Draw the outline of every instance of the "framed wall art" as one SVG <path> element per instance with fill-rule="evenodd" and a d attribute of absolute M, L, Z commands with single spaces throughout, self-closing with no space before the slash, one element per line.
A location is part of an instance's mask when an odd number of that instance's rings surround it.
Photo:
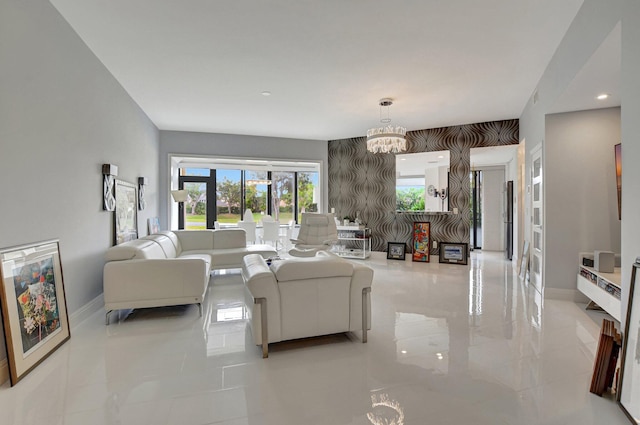
<path fill-rule="evenodd" d="M 405 243 L 399 242 L 388 242 L 387 259 L 405 260 L 405 250 L 406 246 Z"/>
<path fill-rule="evenodd" d="M 631 280 L 630 285 L 624 336 L 622 350 L 620 372 L 621 372 L 620 379 L 618 386 L 618 401 L 623 410 L 633 424 L 640 424 L 640 313 L 640 286 L 636 284 L 636 273 L 638 268 L 640 268 L 640 257 L 638 257 L 632 267 Z"/>
<path fill-rule="evenodd" d="M 64 288 L 58 241 L 54 240 L 0 250 L 0 298 L 2 302 L 2 317 L 9 364 L 10 380 L 12 387 L 54 351 L 70 338 L 70 332 Z"/>
<path fill-rule="evenodd" d="M 157 217 L 152 217 L 147 219 L 147 230 L 149 235 L 158 233 L 160 230 L 159 218 Z"/>
<path fill-rule="evenodd" d="M 115 230 L 114 243 L 117 245 L 127 241 L 137 239 L 138 235 L 137 226 L 137 205 L 138 201 L 136 185 L 120 180 L 116 179 L 115 184 L 116 201 L 115 212 Z"/>
<path fill-rule="evenodd" d="M 468 253 L 468 243 L 460 243 L 440 242 L 440 246 L 439 263 L 445 263 L 467 265 Z"/>
<path fill-rule="evenodd" d="M 413 222 L 413 249 L 412 260 L 416 262 L 430 262 L 430 222 Z"/>

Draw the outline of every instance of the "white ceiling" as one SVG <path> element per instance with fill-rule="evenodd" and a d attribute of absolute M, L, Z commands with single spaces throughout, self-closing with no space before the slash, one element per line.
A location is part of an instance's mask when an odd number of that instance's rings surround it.
<path fill-rule="evenodd" d="M 527 101 L 583 0 L 407 0 L 399 2 L 376 0 L 108 0 L 50 0 L 67 21 L 160 129 L 302 138 L 326 140 L 363 136 L 367 128 L 379 125 L 379 98 L 393 97 L 392 122 L 412 130 L 519 117 Z M 265 90 L 273 93 L 268 98 L 260 94 Z"/>

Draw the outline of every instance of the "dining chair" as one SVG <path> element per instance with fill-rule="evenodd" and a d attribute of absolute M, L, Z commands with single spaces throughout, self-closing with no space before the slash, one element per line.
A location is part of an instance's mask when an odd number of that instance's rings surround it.
<path fill-rule="evenodd" d="M 252 221 L 239 221 L 237 224 L 239 228 L 241 228 L 245 230 L 246 234 L 246 240 L 247 244 L 250 242 L 255 245 L 256 239 L 256 223 Z"/>

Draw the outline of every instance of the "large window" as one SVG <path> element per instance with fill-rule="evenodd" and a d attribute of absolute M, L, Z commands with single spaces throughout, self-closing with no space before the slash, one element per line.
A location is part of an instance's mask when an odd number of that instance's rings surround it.
<path fill-rule="evenodd" d="M 242 176 L 242 170 L 211 170 L 212 174 L 215 174 L 216 182 L 216 209 L 217 215 L 216 220 L 220 223 L 236 223 L 241 219 L 242 203 L 241 178 Z"/>
<path fill-rule="evenodd" d="M 188 190 L 188 201 L 179 205 L 177 227 L 185 229 L 196 229 L 213 228 L 216 221 L 223 227 L 227 224 L 234 224 L 243 219 L 247 208 L 252 211 L 254 221 L 259 222 L 264 215 L 270 215 L 284 224 L 292 220 L 298 221 L 301 212 L 321 211 L 321 204 L 319 171 L 308 171 L 321 168 L 318 163 L 294 163 L 258 160 L 210 160 L 206 167 L 197 163 L 196 159 L 182 158 L 176 163 L 178 174 L 178 188 Z"/>

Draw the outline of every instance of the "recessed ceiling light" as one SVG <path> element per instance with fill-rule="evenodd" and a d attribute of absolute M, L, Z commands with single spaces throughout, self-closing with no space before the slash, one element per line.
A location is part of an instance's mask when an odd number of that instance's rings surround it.
<path fill-rule="evenodd" d="M 442 159 L 445 157 L 443 155 L 439 155 L 438 158 L 438 159 Z"/>
<path fill-rule="evenodd" d="M 609 96 L 609 94 L 604 93 L 599 95 L 596 98 L 596 99 L 601 100 L 607 99 Z"/>
<path fill-rule="evenodd" d="M 260 93 L 264 96 L 270 96 L 272 93 L 269 91 L 264 91 Z"/>
<path fill-rule="evenodd" d="M 405 350 L 401 350 L 402 355 L 403 354 L 407 354 L 407 351 Z"/>
<path fill-rule="evenodd" d="M 406 158 L 400 158 L 401 161 L 406 161 Z"/>

